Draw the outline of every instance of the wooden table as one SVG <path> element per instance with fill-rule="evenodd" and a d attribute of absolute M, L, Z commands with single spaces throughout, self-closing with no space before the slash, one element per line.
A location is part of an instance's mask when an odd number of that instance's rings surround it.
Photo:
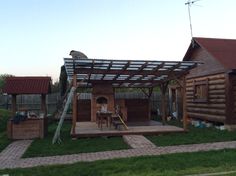
<path fill-rule="evenodd" d="M 107 111 L 109 112 L 104 112 L 98 111 L 96 114 L 97 124 L 98 122 L 98 127 L 102 130 L 103 121 L 105 120 L 107 128 L 109 126 L 110 129 L 111 125 L 111 120 L 112 112 Z"/>

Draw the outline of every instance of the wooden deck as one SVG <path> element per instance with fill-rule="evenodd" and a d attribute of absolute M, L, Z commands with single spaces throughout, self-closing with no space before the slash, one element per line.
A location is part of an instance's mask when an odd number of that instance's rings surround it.
<path fill-rule="evenodd" d="M 129 123 L 127 124 L 129 128 L 128 130 L 121 129 L 119 130 L 112 127 L 111 128 L 104 126 L 102 130 L 99 128 L 95 122 L 77 122 L 76 125 L 75 132 L 76 130 L 75 135 L 72 135 L 72 137 L 76 137 L 78 138 L 83 137 L 87 137 L 106 136 L 120 136 L 130 134 L 141 134 L 146 135 L 161 134 L 168 133 L 185 132 L 183 128 L 175 127 L 177 126 L 163 125 L 154 121 L 148 121 L 150 122 L 145 122 Z"/>

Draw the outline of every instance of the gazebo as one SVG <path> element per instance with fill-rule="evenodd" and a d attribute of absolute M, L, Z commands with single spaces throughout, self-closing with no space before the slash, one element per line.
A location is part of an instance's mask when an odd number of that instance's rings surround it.
<path fill-rule="evenodd" d="M 95 122 L 96 120 L 96 113 L 98 109 L 97 103 L 101 97 L 106 99 L 107 107 L 108 110 L 113 112 L 115 104 L 119 103 L 114 97 L 114 90 L 117 88 L 139 88 L 150 98 L 154 87 L 160 87 L 161 93 L 161 101 L 162 123 L 166 124 L 166 115 L 165 96 L 168 84 L 172 80 L 176 80 L 182 88 L 183 97 L 183 126 L 185 130 L 187 127 L 187 115 L 186 111 L 185 86 L 186 82 L 184 77 L 188 74 L 190 70 L 202 63 L 189 61 L 167 61 L 145 60 L 117 60 L 95 59 L 87 59 L 79 58 L 81 59 L 64 58 L 64 66 L 65 66 L 68 78 L 72 82 L 74 87 L 79 88 L 92 88 L 92 93 L 90 106 L 91 112 L 91 117 L 90 121 Z M 72 129 L 71 133 L 73 137 L 77 135 L 76 129 L 78 118 L 78 107 L 80 111 L 87 108 L 80 109 L 78 105 L 78 94 L 74 93 L 73 103 L 72 124 Z M 150 119 L 149 115 L 146 119 Z M 142 104 L 145 106 L 146 102 Z M 120 103 L 121 106 L 124 103 Z"/>
<path fill-rule="evenodd" d="M 47 115 L 46 96 L 51 90 L 51 78 L 49 77 L 9 77 L 6 79 L 6 83 L 3 92 L 8 94 L 12 96 L 12 112 L 13 118 L 15 115 L 17 110 L 17 105 L 16 98 L 17 100 L 17 95 L 22 94 L 40 94 L 41 96 L 41 106 L 40 110 L 43 114 L 43 118 L 37 118 L 27 119 L 21 123 L 19 124 L 14 124 L 11 119 L 8 124 L 8 137 L 14 139 L 27 139 L 32 138 L 39 137 L 43 138 L 46 131 L 46 123 L 45 119 Z M 31 109 L 26 109 L 29 110 Z"/>

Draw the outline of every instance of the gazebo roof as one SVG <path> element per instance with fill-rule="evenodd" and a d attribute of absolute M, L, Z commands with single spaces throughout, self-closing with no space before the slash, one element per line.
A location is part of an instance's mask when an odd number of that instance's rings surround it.
<path fill-rule="evenodd" d="M 92 87 L 92 84 L 99 83 L 108 83 L 113 85 L 113 87 L 153 87 L 165 82 L 175 79 L 177 79 L 185 75 L 192 69 L 196 67 L 200 62 L 184 61 L 167 61 L 145 60 L 116 60 L 94 59 L 80 59 L 64 58 L 64 63 L 69 80 L 72 80 L 74 73 L 77 77 L 77 81 L 84 80 L 79 86 L 82 87 Z"/>
<path fill-rule="evenodd" d="M 13 94 L 48 94 L 51 90 L 51 78 L 49 77 L 10 77 L 6 78 L 6 83 L 3 90 L 4 93 Z"/>

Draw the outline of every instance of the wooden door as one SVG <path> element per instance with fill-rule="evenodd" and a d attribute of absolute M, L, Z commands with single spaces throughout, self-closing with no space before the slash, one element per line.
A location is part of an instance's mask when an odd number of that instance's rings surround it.
<path fill-rule="evenodd" d="M 78 112 L 77 121 L 81 122 L 82 121 L 91 121 L 91 100 L 78 100 Z"/>
<path fill-rule="evenodd" d="M 135 122 L 148 121 L 149 119 L 149 103 L 148 99 L 126 99 L 125 104 L 126 102 L 127 112 L 127 121 L 130 122 Z"/>

